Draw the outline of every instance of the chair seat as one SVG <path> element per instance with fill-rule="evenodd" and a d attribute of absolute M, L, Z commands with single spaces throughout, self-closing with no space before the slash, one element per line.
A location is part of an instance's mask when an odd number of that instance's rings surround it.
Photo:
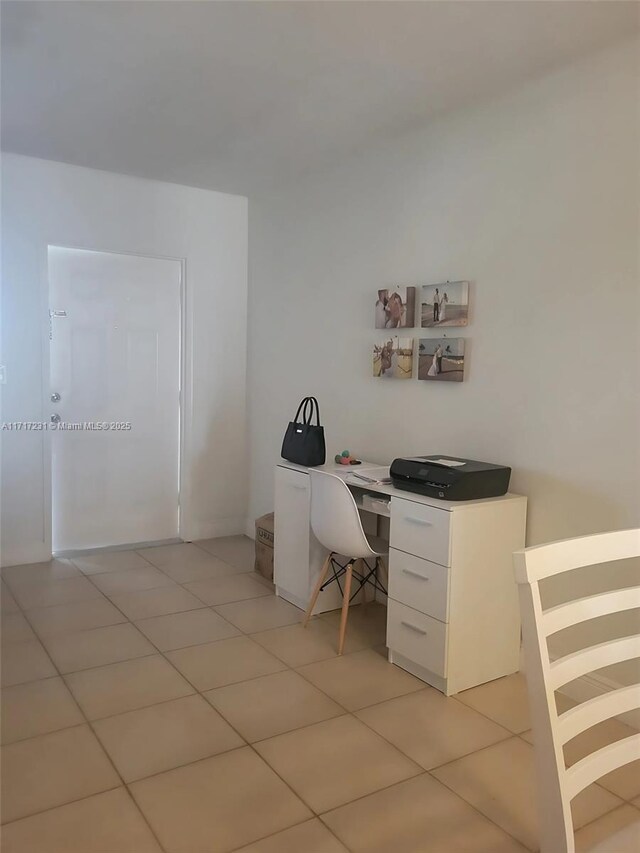
<path fill-rule="evenodd" d="M 341 558 L 339 562 L 343 562 L 343 558 L 348 560 L 355 559 L 363 559 L 367 560 L 376 556 L 384 557 L 388 556 L 389 546 L 389 542 L 385 539 L 367 534 L 366 538 L 370 548 L 372 549 L 373 553 L 364 553 L 364 548 L 357 553 L 349 553 L 333 552 Z"/>

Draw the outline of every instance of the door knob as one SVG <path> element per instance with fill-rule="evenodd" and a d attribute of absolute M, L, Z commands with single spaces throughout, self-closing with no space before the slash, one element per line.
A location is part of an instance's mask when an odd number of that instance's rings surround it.
<path fill-rule="evenodd" d="M 61 417 L 58 413 L 54 413 L 56 414 L 51 415 L 50 421 L 56 424 L 61 422 Z"/>
<path fill-rule="evenodd" d="M 61 400 L 61 396 L 59 393 L 55 392 L 51 394 L 51 401 L 54 402 L 58 402 Z"/>

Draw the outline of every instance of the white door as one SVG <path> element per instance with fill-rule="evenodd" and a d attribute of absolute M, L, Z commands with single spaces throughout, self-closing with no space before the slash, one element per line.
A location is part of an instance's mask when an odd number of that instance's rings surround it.
<path fill-rule="evenodd" d="M 51 328 L 51 398 L 49 416 L 61 422 L 50 423 L 52 454 L 52 530 L 54 551 L 60 551 L 177 538 L 179 521 L 179 396 L 180 388 L 181 266 L 179 261 L 71 249 L 48 247 Z"/>

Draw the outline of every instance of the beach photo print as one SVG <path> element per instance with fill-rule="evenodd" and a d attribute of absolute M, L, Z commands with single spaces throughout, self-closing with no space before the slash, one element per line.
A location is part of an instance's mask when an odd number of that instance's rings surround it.
<path fill-rule="evenodd" d="M 468 299 L 469 283 L 465 280 L 434 285 L 421 286 L 420 299 L 421 323 L 422 328 L 466 326 L 468 322 Z"/>
<path fill-rule="evenodd" d="M 423 380 L 457 382 L 463 381 L 464 375 L 464 352 L 465 338 L 433 338 L 431 339 L 420 339 L 418 350 L 418 379 Z"/>
<path fill-rule="evenodd" d="M 416 294 L 416 287 L 397 287 L 378 290 L 375 306 L 375 329 L 413 328 L 415 324 Z"/>
<path fill-rule="evenodd" d="M 378 378 L 399 379 L 410 379 L 413 375 L 413 360 L 414 338 L 400 338 L 395 336 L 374 344 L 373 352 L 373 376 Z"/>

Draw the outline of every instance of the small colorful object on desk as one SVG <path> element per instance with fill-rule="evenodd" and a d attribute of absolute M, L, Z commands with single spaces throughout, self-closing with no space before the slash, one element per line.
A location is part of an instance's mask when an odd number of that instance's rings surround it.
<path fill-rule="evenodd" d="M 349 465 L 358 465 L 362 463 L 351 455 L 349 451 L 345 449 L 341 454 L 337 454 L 334 459 L 336 464 Z"/>

